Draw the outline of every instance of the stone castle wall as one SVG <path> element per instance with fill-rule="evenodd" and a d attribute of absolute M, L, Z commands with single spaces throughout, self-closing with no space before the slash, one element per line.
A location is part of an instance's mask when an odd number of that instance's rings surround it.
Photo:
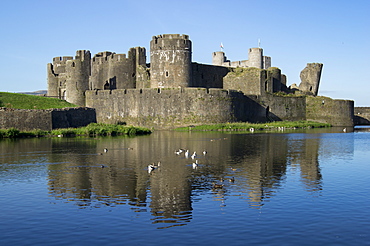
<path fill-rule="evenodd" d="M 326 123 L 332 124 L 334 126 L 354 126 L 354 101 L 350 100 L 334 100 L 330 98 L 326 97 L 319 96 L 315 97 L 309 95 L 306 99 L 306 119 L 308 120 Z"/>
<path fill-rule="evenodd" d="M 223 79 L 227 74 L 230 70 L 229 68 L 220 66 L 207 65 L 195 63 L 192 63 L 192 85 L 193 87 L 214 88 L 223 88 Z"/>
<path fill-rule="evenodd" d="M 86 98 L 88 107 L 96 108 L 98 122 L 111 123 L 125 122 L 129 124 L 144 126 L 148 127 L 167 128 L 175 126 L 208 123 L 220 123 L 240 121 L 261 121 L 265 120 L 265 109 L 249 98 L 240 92 L 230 90 L 197 88 L 165 88 L 163 89 L 134 89 L 103 91 L 86 91 Z"/>
<path fill-rule="evenodd" d="M 258 102 L 265 107 L 268 114 L 267 117 L 269 121 L 297 121 L 306 119 L 306 97 L 286 97 L 274 96 L 271 94 L 267 94 L 262 97 L 258 98 Z"/>
<path fill-rule="evenodd" d="M 0 128 L 4 129 L 13 128 L 24 131 L 38 129 L 49 131 L 53 129 L 61 128 L 78 127 L 85 126 L 93 122 L 96 122 L 96 116 L 95 109 L 87 108 L 70 108 L 58 109 L 36 110 L 17 109 L 5 108 L 0 108 Z"/>

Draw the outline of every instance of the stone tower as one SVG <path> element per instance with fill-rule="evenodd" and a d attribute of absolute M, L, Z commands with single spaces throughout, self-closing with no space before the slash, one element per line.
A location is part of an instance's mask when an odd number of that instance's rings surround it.
<path fill-rule="evenodd" d="M 153 36 L 153 37 L 150 43 L 150 72 L 151 70 L 150 85 L 151 88 L 161 88 L 188 87 L 192 85 L 192 69 L 191 65 L 192 59 L 192 45 L 188 35 L 170 34 L 162 34 L 164 35 Z"/>
<path fill-rule="evenodd" d="M 71 56 L 64 56 L 62 57 L 54 57 L 52 63 L 48 63 L 47 66 L 48 91 L 47 94 L 50 97 L 61 99 L 65 99 L 66 81 L 66 76 L 65 72 L 66 68 L 66 63 L 68 60 L 72 60 L 74 58 Z"/>
<path fill-rule="evenodd" d="M 91 73 L 91 56 L 90 51 L 82 50 L 78 50 L 76 53 L 75 59 L 66 61 L 65 71 L 66 73 L 66 101 L 75 104 L 79 106 L 85 106 L 85 91 L 89 89 L 89 77 Z"/>
<path fill-rule="evenodd" d="M 136 84 L 137 66 L 145 66 L 146 62 L 145 52 L 145 48 L 139 47 L 135 48 L 131 48 L 128 53 L 128 57 L 126 57 L 126 54 L 117 54 L 113 52 L 106 51 L 104 52 L 100 52 L 93 57 L 92 62 L 92 68 L 90 82 L 90 89 L 120 89 L 135 88 Z"/>
<path fill-rule="evenodd" d="M 216 52 L 213 52 L 212 57 L 212 65 L 221 66 L 223 66 L 225 61 L 226 61 L 227 58 L 226 57 L 224 52 L 220 51 Z"/>
<path fill-rule="evenodd" d="M 250 48 L 249 51 L 248 55 L 249 61 L 249 67 L 254 67 L 262 69 L 264 68 L 263 65 L 263 49 L 261 48 Z"/>

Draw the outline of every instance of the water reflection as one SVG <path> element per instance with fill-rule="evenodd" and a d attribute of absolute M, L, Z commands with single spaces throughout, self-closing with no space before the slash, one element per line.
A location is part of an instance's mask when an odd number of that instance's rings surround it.
<path fill-rule="evenodd" d="M 27 163 L 33 168 L 47 167 L 48 188 L 51 196 L 64 201 L 70 202 L 82 208 L 113 207 L 123 205 L 130 206 L 134 212 L 151 214 L 152 224 L 158 224 L 158 228 L 186 225 L 192 220 L 193 203 L 200 202 L 201 195 L 208 194 L 224 208 L 227 204 L 228 197 L 239 196 L 246 200 L 246 206 L 258 209 L 271 199 L 278 190 L 284 188 L 288 173 L 299 172 L 301 182 L 309 193 L 319 193 L 322 188 L 322 177 L 319 164 L 320 155 L 330 155 L 331 151 L 346 153 L 353 152 L 353 140 L 350 136 L 346 146 L 338 144 L 334 135 L 330 134 L 325 137 L 321 135 L 299 133 L 285 134 L 236 134 L 214 133 L 180 133 L 165 131 L 154 133 L 150 136 L 130 138 L 88 138 L 19 140 L 15 142 L 0 141 L 1 159 L 1 169 L 12 169 L 15 173 L 22 163 Z M 192 168 L 193 159 L 185 157 L 183 153 L 178 156 L 173 152 L 180 148 L 198 152 L 198 167 Z M 147 169 L 148 163 L 161 161 L 161 166 L 149 173 Z M 21 155 L 8 155 L 17 152 Z M 104 148 L 108 148 L 108 152 L 103 152 Z M 203 150 L 207 151 L 206 155 L 202 154 Z"/>

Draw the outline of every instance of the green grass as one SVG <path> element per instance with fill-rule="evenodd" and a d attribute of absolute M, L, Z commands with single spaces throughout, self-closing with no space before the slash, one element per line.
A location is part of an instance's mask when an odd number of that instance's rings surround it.
<path fill-rule="evenodd" d="M 331 127 L 330 124 L 314 122 L 310 121 L 275 121 L 277 122 L 263 123 L 247 123 L 249 122 L 243 123 L 226 123 L 206 125 L 193 126 L 189 127 L 182 127 L 174 129 L 180 131 L 235 131 L 250 131 L 251 128 L 255 131 L 264 130 L 275 130 L 281 128 L 287 129 L 306 128 L 316 128 Z"/>
<path fill-rule="evenodd" d="M 30 95 L 15 93 L 0 92 L 0 107 L 12 108 L 17 109 L 44 109 L 59 108 L 72 107 L 76 107 L 76 105 L 72 104 L 60 99 L 44 97 L 40 96 Z"/>
<path fill-rule="evenodd" d="M 20 131 L 14 128 L 6 129 L 0 129 L 0 138 L 12 138 L 35 137 L 52 137 L 56 136 L 60 137 L 81 136 L 114 136 L 123 135 L 132 136 L 150 134 L 152 131 L 146 128 L 130 126 L 120 125 L 116 125 L 97 123 L 92 123 L 87 126 L 79 128 L 69 128 L 57 129 L 50 131 L 35 130 L 31 131 Z"/>

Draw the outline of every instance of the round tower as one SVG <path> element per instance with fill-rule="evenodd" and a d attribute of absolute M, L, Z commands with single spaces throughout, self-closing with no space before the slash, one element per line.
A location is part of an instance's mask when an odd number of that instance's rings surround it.
<path fill-rule="evenodd" d="M 153 37 L 150 43 L 150 80 L 151 88 L 168 88 L 187 87 L 191 86 L 192 80 L 192 71 L 191 67 L 192 57 L 192 45 L 188 35 L 170 34 L 166 34 L 162 35 L 154 36 Z"/>
<path fill-rule="evenodd" d="M 254 67 L 262 69 L 263 67 L 263 49 L 261 48 L 250 48 L 249 51 L 248 55 L 249 61 L 249 67 Z"/>
<path fill-rule="evenodd" d="M 76 56 L 74 60 L 68 60 L 66 63 L 66 101 L 75 104 L 79 106 L 85 106 L 85 91 L 89 89 L 89 77 L 91 73 L 91 56 L 90 51 L 82 50 L 76 51 Z"/>
<path fill-rule="evenodd" d="M 212 59 L 212 65 L 221 66 L 223 66 L 223 64 L 225 61 L 226 60 L 225 53 L 221 51 L 217 51 L 219 52 L 213 52 Z"/>

